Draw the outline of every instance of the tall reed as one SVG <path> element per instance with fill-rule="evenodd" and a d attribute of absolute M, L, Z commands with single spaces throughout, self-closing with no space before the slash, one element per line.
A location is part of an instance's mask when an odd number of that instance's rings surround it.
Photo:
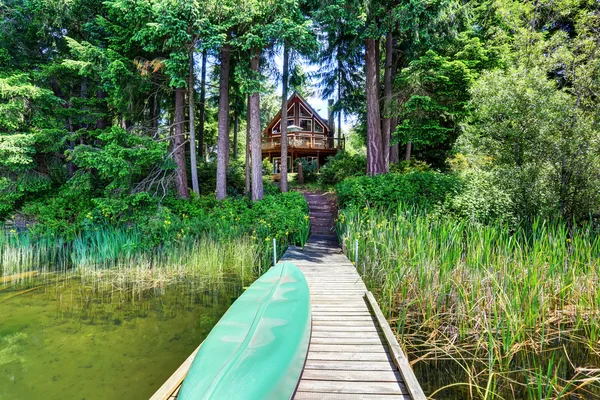
<path fill-rule="evenodd" d="M 510 371 L 517 356 L 525 351 L 541 354 L 564 339 L 581 344 L 594 359 L 600 360 L 600 290 L 599 279 L 600 235 L 590 226 L 581 226 L 568 229 L 566 224 L 536 220 L 529 226 L 515 229 L 501 224 L 485 225 L 428 214 L 421 210 L 403 205 L 384 213 L 379 209 L 348 209 L 341 211 L 337 222 L 340 239 L 347 249 L 350 257 L 354 258 L 353 242 L 359 240 L 358 270 L 377 295 L 384 312 L 396 323 L 398 335 L 409 347 L 418 343 L 419 357 L 472 358 L 484 359 L 488 368 L 492 364 L 494 373 Z M 600 374 L 596 370 L 583 386 L 599 385 Z M 556 384 L 554 395 L 562 391 Z"/>
<path fill-rule="evenodd" d="M 267 257 L 261 253 L 266 252 L 265 245 L 257 246 L 254 240 L 244 236 L 236 239 L 222 240 L 206 235 L 188 238 L 148 249 L 143 246 L 144 237 L 134 229 L 114 229 L 106 228 L 80 235 L 71 241 L 67 242 L 59 238 L 50 237 L 34 238 L 26 233 L 8 233 L 0 236 L 0 277 L 12 277 L 0 282 L 0 287 L 31 284 L 31 280 L 38 281 L 40 276 L 59 272 L 62 279 L 76 277 L 99 287 L 103 285 L 140 290 L 163 285 L 178 279 L 207 279 L 214 280 L 228 274 L 234 274 L 247 281 L 259 273 L 262 258 Z M 33 272 L 40 273 L 34 276 L 29 273 Z"/>

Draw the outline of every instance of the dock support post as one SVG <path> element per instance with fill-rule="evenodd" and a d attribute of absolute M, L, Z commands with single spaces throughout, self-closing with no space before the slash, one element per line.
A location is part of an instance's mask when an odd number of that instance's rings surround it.
<path fill-rule="evenodd" d="M 277 262 L 277 258 L 276 243 L 276 238 L 273 238 L 273 258 L 274 256 L 273 266 L 276 266 Z"/>

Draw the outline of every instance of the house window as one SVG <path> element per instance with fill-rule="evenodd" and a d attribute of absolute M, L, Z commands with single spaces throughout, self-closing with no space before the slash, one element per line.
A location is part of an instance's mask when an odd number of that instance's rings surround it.
<path fill-rule="evenodd" d="M 293 117 L 292 119 L 288 119 L 287 122 L 287 126 L 289 126 L 293 125 L 295 121 L 294 121 Z"/>
<path fill-rule="evenodd" d="M 324 129 L 322 125 L 319 122 L 315 121 L 314 131 L 317 133 L 324 133 Z"/>
<path fill-rule="evenodd" d="M 311 113 L 302 105 L 300 105 L 300 117 L 311 117 Z"/>
<path fill-rule="evenodd" d="M 312 132 L 312 120 L 310 119 L 301 119 L 300 122 L 300 126 L 304 132 Z"/>
<path fill-rule="evenodd" d="M 286 115 L 290 116 L 294 116 L 295 114 L 295 108 L 293 103 L 288 109 L 288 114 Z"/>
<path fill-rule="evenodd" d="M 273 160 L 273 174 L 279 174 L 281 171 L 281 157 L 274 157 Z M 292 168 L 291 161 L 291 157 L 288 156 L 287 168 L 288 172 L 291 172 L 291 166 Z"/>
<path fill-rule="evenodd" d="M 280 123 L 277 123 L 273 128 L 273 133 L 280 133 Z"/>

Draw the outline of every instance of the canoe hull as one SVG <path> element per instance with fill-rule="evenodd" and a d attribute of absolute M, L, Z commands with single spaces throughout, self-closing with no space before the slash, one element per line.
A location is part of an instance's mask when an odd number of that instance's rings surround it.
<path fill-rule="evenodd" d="M 290 263 L 282 263 L 270 269 L 245 291 L 224 315 L 205 340 L 192 365 L 183 383 L 178 399 L 290 399 L 293 395 L 302 372 L 309 346 L 311 325 L 310 294 L 305 277 L 297 267 Z"/>

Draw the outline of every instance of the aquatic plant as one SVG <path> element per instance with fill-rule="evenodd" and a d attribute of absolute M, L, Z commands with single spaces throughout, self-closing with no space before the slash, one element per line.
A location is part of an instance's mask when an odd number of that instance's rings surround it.
<path fill-rule="evenodd" d="M 401 341 L 418 361 L 451 360 L 463 366 L 473 397 L 490 398 L 496 393 L 515 392 L 529 398 L 557 398 L 569 393 L 600 393 L 600 340 L 600 291 L 599 280 L 600 236 L 593 225 L 570 226 L 560 222 L 534 221 L 531 225 L 514 228 L 499 223 L 486 225 L 429 214 L 417 207 L 400 205 L 397 209 L 386 211 L 369 208 L 352 208 L 341 211 L 337 222 L 338 234 L 350 258 L 354 259 L 354 240 L 359 242 L 357 269 L 378 297 L 381 307 L 391 320 Z M 563 347 L 571 349 L 559 358 L 552 359 Z M 532 391 L 533 382 L 541 389 Z M 573 348 L 579 349 L 579 356 L 574 353 Z M 524 386 L 528 391 L 520 393 Z"/>

